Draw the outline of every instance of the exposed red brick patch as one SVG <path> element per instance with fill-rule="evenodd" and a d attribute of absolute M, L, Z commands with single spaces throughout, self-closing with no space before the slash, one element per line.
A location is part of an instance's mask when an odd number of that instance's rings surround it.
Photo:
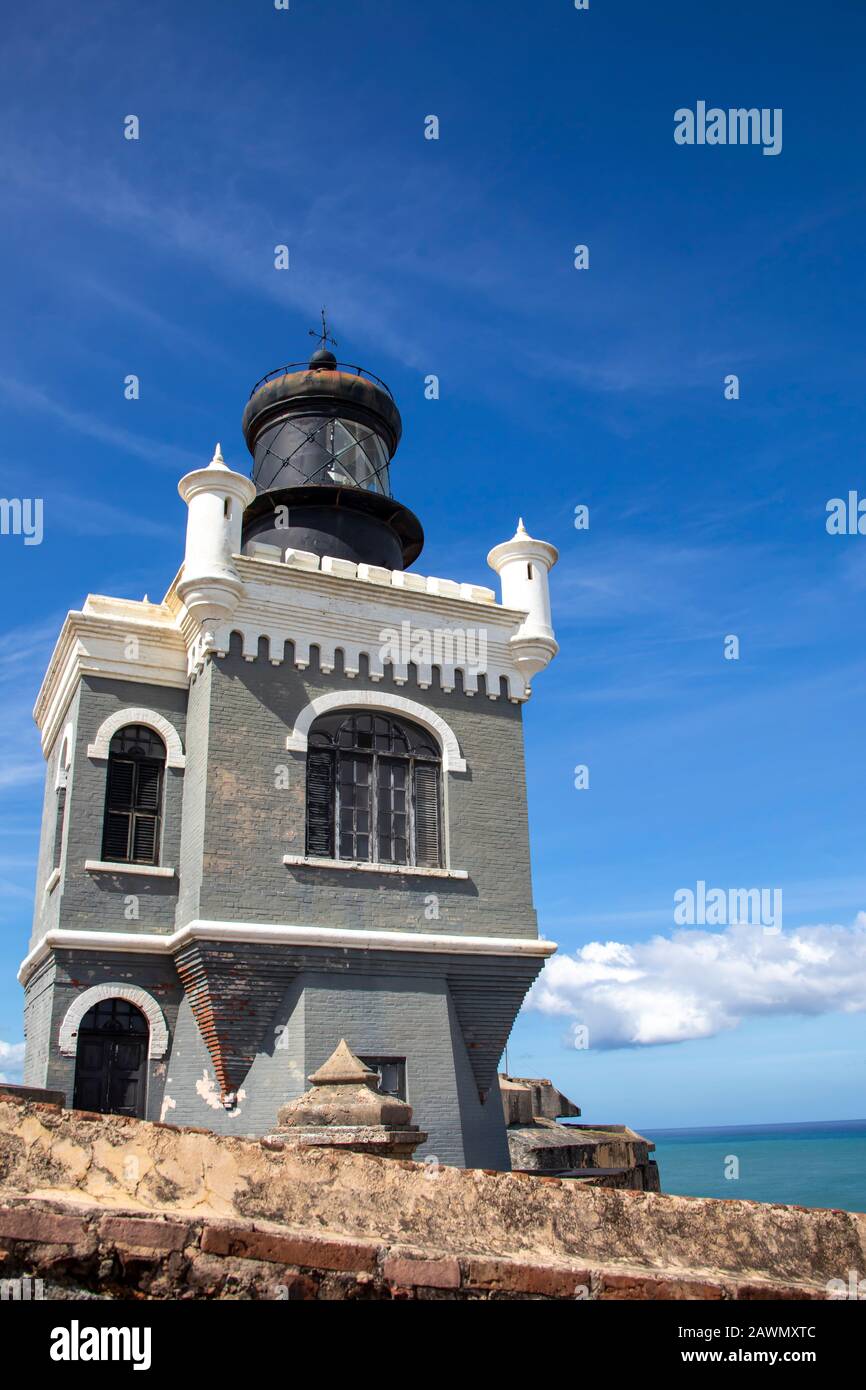
<path fill-rule="evenodd" d="M 0 1235 L 13 1240 L 51 1244 L 72 1244 L 85 1238 L 88 1232 L 88 1225 L 83 1219 L 45 1211 L 32 1210 L 21 1207 L 0 1209 Z"/>
<path fill-rule="evenodd" d="M 160 1251 L 183 1250 L 187 1243 L 188 1225 L 153 1219 L 105 1216 L 100 1223 L 99 1232 L 102 1239 L 127 1247 Z"/>
<path fill-rule="evenodd" d="M 202 1232 L 201 1249 L 210 1253 L 305 1267 L 351 1272 L 372 1272 L 376 1267 L 379 1248 L 376 1244 L 311 1236 L 293 1236 L 241 1227 L 209 1226 Z"/>
<path fill-rule="evenodd" d="M 456 1258 L 428 1259 L 408 1256 L 389 1256 L 384 1262 L 383 1270 L 385 1279 L 392 1284 L 404 1287 L 456 1288 L 460 1286 L 460 1269 Z"/>
<path fill-rule="evenodd" d="M 683 1278 L 670 1278 L 638 1274 L 617 1274 L 602 1272 L 599 1277 L 599 1298 L 607 1300 L 722 1300 L 726 1295 L 722 1285 L 714 1282 Z"/>
<path fill-rule="evenodd" d="M 573 1270 L 553 1265 L 544 1266 L 508 1260 L 486 1259 L 469 1259 L 466 1285 L 491 1290 L 537 1295 L 554 1298 L 574 1298 L 579 1290 L 589 1290 L 590 1284 L 589 1270 Z"/>
<path fill-rule="evenodd" d="M 736 1286 L 734 1297 L 740 1300 L 825 1300 L 828 1295 L 822 1290 L 805 1288 L 801 1286 L 776 1284 L 744 1283 Z"/>

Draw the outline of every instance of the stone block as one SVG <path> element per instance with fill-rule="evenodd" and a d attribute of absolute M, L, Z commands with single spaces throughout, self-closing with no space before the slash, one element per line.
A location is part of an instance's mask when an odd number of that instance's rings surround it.
<path fill-rule="evenodd" d="M 376 1268 L 379 1248 L 376 1244 L 309 1236 L 285 1234 L 246 1227 L 209 1226 L 202 1232 L 201 1249 L 209 1253 L 318 1269 L 359 1272 L 372 1272 Z"/>
<path fill-rule="evenodd" d="M 280 546 L 254 540 L 249 542 L 245 548 L 246 553 L 249 557 L 279 562 L 282 560 L 283 553 Z"/>
<path fill-rule="evenodd" d="M 368 582 L 390 586 L 392 582 L 392 571 L 384 567 L 367 564 L 362 562 L 357 567 L 357 577 Z"/>
<path fill-rule="evenodd" d="M 501 1291 L 552 1298 L 575 1298 L 579 1293 L 590 1289 L 591 1277 L 588 1270 L 493 1259 L 469 1259 L 466 1285 L 492 1291 Z"/>
<path fill-rule="evenodd" d="M 142 1218 L 107 1216 L 100 1221 L 99 1234 L 101 1239 L 126 1248 L 162 1251 L 179 1251 L 184 1249 L 188 1241 L 189 1227 L 185 1224 Z"/>
<path fill-rule="evenodd" d="M 338 577 L 349 578 L 356 578 L 358 571 L 357 563 L 339 557 L 325 556 L 321 560 L 321 568 L 322 572 Z"/>
<path fill-rule="evenodd" d="M 315 553 L 292 548 L 287 548 L 284 553 L 284 562 L 291 567 L 312 571 L 319 569 L 319 556 Z"/>
<path fill-rule="evenodd" d="M 460 1287 L 461 1278 L 459 1263 L 453 1258 L 430 1259 L 399 1255 L 393 1255 L 385 1259 L 383 1267 L 384 1278 L 390 1283 L 402 1287 L 423 1287 L 443 1289 L 455 1289 Z"/>
<path fill-rule="evenodd" d="M 75 1244 L 86 1239 L 88 1235 L 88 1223 L 83 1219 L 43 1210 L 33 1210 L 23 1206 L 0 1209 L 0 1237 L 18 1241 L 51 1244 Z"/>

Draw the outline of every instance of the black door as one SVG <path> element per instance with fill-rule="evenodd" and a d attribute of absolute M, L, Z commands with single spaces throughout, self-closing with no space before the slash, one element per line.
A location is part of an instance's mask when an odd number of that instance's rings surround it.
<path fill-rule="evenodd" d="M 145 1112 L 146 1070 L 149 1035 L 148 1024 L 140 1010 L 124 999 L 114 998 L 98 1002 L 84 1017 L 78 1033 L 74 1097 L 73 1106 L 78 1109 L 143 1118 Z"/>

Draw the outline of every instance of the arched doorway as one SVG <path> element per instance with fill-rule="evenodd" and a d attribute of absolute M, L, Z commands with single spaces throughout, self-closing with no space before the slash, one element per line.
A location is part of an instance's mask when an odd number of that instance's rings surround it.
<path fill-rule="evenodd" d="M 143 1118 L 145 1112 L 149 1027 L 144 1014 L 127 999 L 113 997 L 97 1002 L 85 1015 L 78 1030 L 73 1107 L 78 1109 Z"/>

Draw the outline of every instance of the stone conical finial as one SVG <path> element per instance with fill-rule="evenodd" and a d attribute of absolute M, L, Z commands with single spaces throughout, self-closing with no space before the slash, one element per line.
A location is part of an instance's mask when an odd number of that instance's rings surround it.
<path fill-rule="evenodd" d="M 213 457 L 209 465 L 210 468 L 217 469 L 224 469 L 228 471 L 221 449 L 221 443 L 217 442 L 215 448 Z"/>
<path fill-rule="evenodd" d="M 412 1108 L 404 1101 L 379 1091 L 377 1073 L 362 1062 L 342 1039 L 328 1061 L 309 1077 L 311 1089 L 282 1107 L 278 1114 L 278 1129 L 269 1141 L 300 1147 L 325 1146 L 390 1156 L 408 1157 L 427 1136 L 411 1124 Z"/>
<path fill-rule="evenodd" d="M 313 1086 L 353 1085 L 364 1084 L 375 1090 L 378 1088 L 378 1074 L 366 1065 L 353 1053 L 343 1038 L 329 1059 L 315 1072 L 307 1078 Z"/>

